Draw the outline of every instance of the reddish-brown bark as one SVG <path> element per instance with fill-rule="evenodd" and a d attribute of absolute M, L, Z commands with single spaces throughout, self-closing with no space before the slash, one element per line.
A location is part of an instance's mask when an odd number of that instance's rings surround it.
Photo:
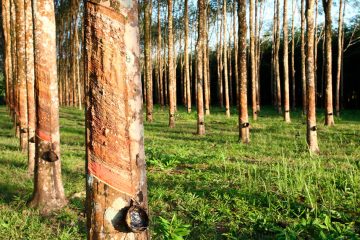
<path fill-rule="evenodd" d="M 35 71 L 36 121 L 36 130 L 35 134 L 36 152 L 34 192 L 30 206 L 39 208 L 43 214 L 47 214 L 53 211 L 61 209 L 67 202 L 64 192 L 61 176 L 60 145 L 59 120 L 58 83 L 57 79 L 56 58 L 56 40 L 54 8 L 54 2 L 50 0 L 39 0 L 33 2 L 34 40 L 34 47 L 35 57 L 34 61 Z"/>
<path fill-rule="evenodd" d="M 173 1 L 171 0 L 167 0 L 168 4 L 168 58 L 168 71 L 169 77 L 168 81 L 169 105 L 169 127 L 174 129 L 175 125 L 175 121 L 176 99 L 176 85 L 174 59 L 174 46 L 173 25 Z"/>
<path fill-rule="evenodd" d="M 149 234 L 147 230 L 136 233 L 127 228 L 124 219 L 131 205 L 136 205 L 147 211 L 147 191 L 144 149 L 142 110 L 142 88 L 139 58 L 140 54 L 138 19 L 138 3 L 134 0 L 123 2 L 113 5 L 111 1 L 103 1 L 99 3 L 95 1 L 86 1 L 85 40 L 86 50 L 85 54 L 87 91 L 86 123 L 87 129 L 86 137 L 87 153 L 87 223 L 88 239 L 149 239 Z"/>
<path fill-rule="evenodd" d="M 246 45 L 247 26 L 246 21 L 246 0 L 238 0 L 238 4 L 239 38 L 239 78 L 240 84 L 239 88 L 240 94 L 239 92 L 240 97 L 239 128 L 239 133 L 241 141 L 246 144 L 250 142 L 249 123 L 248 115 L 247 96 L 247 76 Z"/>

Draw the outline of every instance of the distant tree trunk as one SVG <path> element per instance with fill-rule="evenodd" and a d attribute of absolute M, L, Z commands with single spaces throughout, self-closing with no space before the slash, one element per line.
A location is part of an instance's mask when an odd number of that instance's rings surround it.
<path fill-rule="evenodd" d="M 174 44 L 173 27 L 173 0 L 167 0 L 168 4 L 168 63 L 169 85 L 169 127 L 174 129 L 175 125 L 175 118 L 176 102 L 175 97 L 176 99 L 176 83 L 174 65 L 174 56 L 173 58 L 174 53 L 174 49 L 173 42 Z"/>
<path fill-rule="evenodd" d="M 261 55 L 261 42 L 260 37 L 262 25 L 263 18 L 263 14 L 262 7 L 263 3 L 264 2 L 260 1 L 260 7 L 259 5 L 259 1 L 257 0 L 256 1 L 256 13 L 255 17 L 256 21 L 256 28 L 255 26 L 256 32 L 256 38 L 255 36 L 256 46 L 255 52 L 256 60 L 256 95 L 257 115 L 258 115 L 261 109 L 260 104 L 261 100 L 260 91 L 260 75 Z"/>
<path fill-rule="evenodd" d="M 246 12 L 246 0 L 238 0 L 238 18 L 239 24 L 238 22 L 239 30 L 238 28 L 239 38 L 239 70 L 238 68 L 240 79 L 240 94 L 239 92 L 240 98 L 239 127 L 239 131 L 241 142 L 246 144 L 250 142 L 249 123 L 248 115 L 247 98 L 247 59 L 246 48 L 247 50 L 246 43 L 247 35 Z"/>
<path fill-rule="evenodd" d="M 199 16 L 198 19 L 199 23 L 198 30 L 197 55 L 197 76 L 198 74 L 197 81 L 197 135 L 205 135 L 204 109 L 203 102 L 204 70 L 204 47 L 206 39 L 205 26 L 205 21 L 206 12 L 204 0 L 198 0 L 198 12 Z"/>
<path fill-rule="evenodd" d="M 36 115 L 37 119 L 36 126 L 36 140 L 35 138 L 36 153 L 34 191 L 33 197 L 30 206 L 39 208 L 43 214 L 47 214 L 53 211 L 61 209 L 67 202 L 64 192 L 61 176 L 60 145 L 59 120 L 58 86 L 56 64 L 56 38 L 55 25 L 54 2 L 50 0 L 35 0 L 33 3 L 34 39 L 35 65 L 35 85 L 36 107 Z"/>
<path fill-rule="evenodd" d="M 254 4 L 255 0 L 250 0 L 250 6 L 249 4 L 250 10 L 249 8 L 250 14 L 249 22 L 250 32 L 250 54 L 251 84 L 251 94 L 252 104 L 253 120 L 256 121 L 257 119 L 257 115 L 256 86 L 256 66 L 255 45 L 255 31 L 254 26 L 255 28 L 254 19 Z"/>
<path fill-rule="evenodd" d="M 315 19 L 314 26 L 315 24 L 314 33 L 314 64 L 315 62 L 314 69 L 314 74 L 315 90 L 315 94 L 316 96 L 315 101 L 315 105 L 317 104 L 318 96 L 319 96 L 318 91 L 318 87 L 317 70 L 317 66 L 318 44 L 318 29 L 317 31 L 318 23 L 317 25 L 318 19 L 318 0 L 315 0 Z"/>
<path fill-rule="evenodd" d="M 229 91 L 229 84 L 228 75 L 227 50 L 227 19 L 226 17 L 227 13 L 227 8 L 226 10 L 227 5 L 226 1 L 223 1 L 223 60 L 224 78 L 225 96 L 225 100 L 226 116 L 229 117 L 230 117 L 230 110 Z"/>
<path fill-rule="evenodd" d="M 301 0 L 301 67 L 302 87 L 302 100 L 303 110 L 303 114 L 306 114 L 307 110 L 307 98 L 308 100 L 307 94 L 307 90 L 306 82 L 307 84 L 306 77 L 306 66 L 305 43 L 305 21 L 306 23 L 305 14 L 305 0 Z"/>
<path fill-rule="evenodd" d="M 26 31 L 25 38 L 26 47 L 25 51 L 26 53 L 26 79 L 27 89 L 28 123 L 28 171 L 31 176 L 34 172 L 35 160 L 35 136 L 36 120 L 35 101 L 34 80 L 35 82 L 34 67 L 34 51 L 33 46 L 34 48 L 33 41 L 33 20 L 31 0 L 25 0 L 25 27 Z"/>
<path fill-rule="evenodd" d="M 223 102 L 224 98 L 223 93 L 223 47 L 222 43 L 223 35 L 223 19 L 224 18 L 220 17 L 220 2 L 218 0 L 217 3 L 217 14 L 218 18 L 220 18 L 220 29 L 218 35 L 219 35 L 218 46 L 218 50 L 219 54 L 217 62 L 218 64 L 218 99 L 220 107 L 221 108 L 223 108 Z"/>
<path fill-rule="evenodd" d="M 335 104 L 336 112 L 337 116 L 340 117 L 340 89 L 341 77 L 342 67 L 343 47 L 343 24 L 344 4 L 344 0 L 340 0 L 339 3 L 339 10 L 338 29 L 338 49 L 337 66 L 336 85 L 336 100 Z"/>
<path fill-rule="evenodd" d="M 290 104 L 289 83 L 289 74 L 288 53 L 288 33 L 287 12 L 287 0 L 284 0 L 283 19 L 283 32 L 284 52 L 284 60 L 283 58 L 284 66 L 284 118 L 285 122 L 289 123 L 291 121 L 290 118 Z"/>
<path fill-rule="evenodd" d="M 11 42 L 10 13 L 10 0 L 6 0 L 2 1 L 2 20 L 4 36 L 4 57 L 5 57 L 4 61 L 4 65 L 6 84 L 6 102 L 8 107 L 10 111 L 10 115 L 13 116 L 14 106 L 13 107 L 12 88 L 13 84 L 12 71 L 12 65 L 11 46 Z"/>
<path fill-rule="evenodd" d="M 325 13 L 325 47 L 326 45 L 325 56 L 326 61 L 325 66 L 326 80 L 325 103 L 325 125 L 328 126 L 333 126 L 334 124 L 333 108 L 332 83 L 332 25 L 331 14 L 332 0 L 323 0 L 323 5 Z"/>
<path fill-rule="evenodd" d="M 208 44 L 208 32 L 209 30 L 207 9 L 208 9 L 208 5 L 205 1 L 205 14 L 203 14 L 204 20 L 203 19 L 204 25 L 205 37 L 205 41 L 203 47 L 204 47 L 203 54 L 203 59 L 204 63 L 203 64 L 204 72 L 203 76 L 204 86 L 204 91 L 205 109 L 205 113 L 206 115 L 210 115 L 210 84 L 209 71 L 208 66 L 209 68 L 208 61 L 209 57 Z"/>
<path fill-rule="evenodd" d="M 292 36 L 291 45 L 291 70 L 292 88 L 292 109 L 295 110 L 296 106 L 296 87 L 295 68 L 295 26 L 294 21 L 296 14 L 296 10 L 295 12 L 296 6 L 296 0 L 292 0 L 292 23 L 291 38 Z"/>
<path fill-rule="evenodd" d="M 235 0 L 233 3 L 233 19 L 234 17 L 233 24 L 233 28 L 234 36 L 233 34 L 234 40 L 234 71 L 236 87 L 236 95 L 235 95 L 237 100 L 236 101 L 237 106 L 239 106 L 239 95 L 238 97 L 239 91 L 239 80 L 238 61 L 238 34 L 236 28 L 237 25 L 236 20 L 236 13 L 237 5 Z"/>
<path fill-rule="evenodd" d="M 26 75 L 26 66 L 25 43 L 25 17 L 24 0 L 15 0 L 16 10 L 16 40 L 17 58 L 16 56 L 17 62 L 17 78 L 18 86 L 19 112 L 20 134 L 20 147 L 23 152 L 27 151 L 28 147 L 28 126 L 27 103 Z"/>
<path fill-rule="evenodd" d="M 159 90 L 160 100 L 160 104 L 163 109 L 164 106 L 164 92 L 163 75 L 164 71 L 163 70 L 163 60 L 161 55 L 162 41 L 161 28 L 160 9 L 160 1 L 158 1 L 158 5 L 157 24 L 158 29 L 157 48 L 158 65 L 159 81 Z"/>
<path fill-rule="evenodd" d="M 132 0 L 125 5 L 117 5 L 110 7 L 104 3 L 86 1 L 85 39 L 86 51 L 85 55 L 87 91 L 86 125 L 87 129 L 86 137 L 87 153 L 86 167 L 87 171 L 87 197 L 86 202 L 88 239 L 132 239 L 141 240 L 150 239 L 147 229 L 148 222 L 147 209 L 147 189 L 145 163 L 142 112 L 142 89 L 139 60 L 140 55 L 138 21 L 138 1 Z"/>
<path fill-rule="evenodd" d="M 280 115 L 282 112 L 282 103 L 281 90 L 280 71 L 279 53 L 280 47 L 280 0 L 276 0 L 276 32 L 275 51 L 275 73 L 276 79 L 275 77 L 276 83 L 276 94 L 277 110 Z"/>
<path fill-rule="evenodd" d="M 152 66 L 151 45 L 151 26 L 152 12 L 151 1 L 153 0 L 145 0 L 144 5 L 145 3 L 145 15 L 144 20 L 145 24 L 144 28 L 145 42 L 144 41 L 145 47 L 144 45 L 145 51 L 145 74 L 146 90 L 147 94 L 146 99 L 146 121 L 151 122 L 153 121 L 153 91 L 152 70 Z"/>
<path fill-rule="evenodd" d="M 307 91 L 308 103 L 307 108 L 307 141 L 309 148 L 310 152 L 315 154 L 319 153 L 319 150 L 317 138 L 316 113 L 315 96 L 314 69 L 314 15 L 313 17 L 314 11 L 314 0 L 307 0 L 306 9 L 307 31 L 306 41 L 307 45 L 306 64 Z"/>
<path fill-rule="evenodd" d="M 184 51 L 185 57 L 185 73 L 186 91 L 187 109 L 188 113 L 191 113 L 191 90 L 190 86 L 191 84 L 190 80 L 189 61 L 189 54 L 188 50 L 189 46 L 188 40 L 189 36 L 189 20 L 188 11 L 189 9 L 188 4 L 188 0 L 185 0 L 185 7 L 184 14 L 185 18 L 184 22 L 185 28 L 185 53 Z"/>

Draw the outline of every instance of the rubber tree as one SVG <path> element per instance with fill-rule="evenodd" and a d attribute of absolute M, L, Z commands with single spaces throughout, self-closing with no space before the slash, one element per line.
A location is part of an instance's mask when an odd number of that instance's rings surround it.
<path fill-rule="evenodd" d="M 307 84 L 306 75 L 306 64 L 305 45 L 305 25 L 306 21 L 305 17 L 305 1 L 307 0 L 300 0 L 301 2 L 301 72 L 302 92 L 302 102 L 303 114 L 305 114 L 307 110 L 307 91 L 306 82 Z"/>
<path fill-rule="evenodd" d="M 174 50 L 173 52 L 174 45 L 173 24 L 173 1 L 171 0 L 167 0 L 168 4 L 168 72 L 169 80 L 168 78 L 169 100 L 169 127 L 174 129 L 175 125 L 175 120 L 176 100 L 176 81 L 174 61 Z"/>
<path fill-rule="evenodd" d="M 33 11 L 34 33 L 34 48 L 35 56 L 34 60 L 35 74 L 36 127 L 35 136 L 35 156 L 34 193 L 31 201 L 30 206 L 39 208 L 43 215 L 61 209 L 67 202 L 64 192 L 61 176 L 60 145 L 58 88 L 56 57 L 56 38 L 55 23 L 54 2 L 51 0 L 32 0 Z"/>
<path fill-rule="evenodd" d="M 152 73 L 152 69 L 151 38 L 151 28 L 152 6 L 151 1 L 153 0 L 145 0 L 144 2 L 145 6 L 144 29 L 145 40 L 144 44 L 145 52 L 145 73 L 146 93 L 147 91 L 146 100 L 146 119 L 149 123 L 153 121 L 153 88 Z"/>
<path fill-rule="evenodd" d="M 26 77 L 26 66 L 25 43 L 25 17 L 24 0 L 15 0 L 16 18 L 16 55 L 17 65 L 16 63 L 17 71 L 18 97 L 18 103 L 19 115 L 18 113 L 20 128 L 20 147 L 23 152 L 26 152 L 28 148 L 28 128 L 27 105 L 27 100 Z"/>
<path fill-rule="evenodd" d="M 198 0 L 198 15 L 199 13 L 198 22 L 198 30 L 197 53 L 197 65 L 196 63 L 197 69 L 197 135 L 205 135 L 204 108 L 203 97 L 204 75 L 204 69 L 203 65 L 205 64 L 203 55 L 205 54 L 204 47 L 206 39 L 206 35 L 205 30 L 206 29 L 204 16 L 206 13 L 205 4 L 204 0 Z"/>
<path fill-rule="evenodd" d="M 36 122 L 35 99 L 35 95 L 34 86 L 35 82 L 34 67 L 34 51 L 33 28 L 32 0 L 25 0 L 25 31 L 26 29 L 25 37 L 26 41 L 25 42 L 26 46 L 25 50 L 26 56 L 26 75 L 27 97 L 27 105 L 28 127 L 28 171 L 31 176 L 34 172 L 35 162 L 35 134 Z"/>
<path fill-rule="evenodd" d="M 331 16 L 332 0 L 323 0 L 323 5 L 325 13 L 325 76 L 326 80 L 325 101 L 325 126 L 334 126 L 333 101 L 333 97 L 332 76 L 332 21 Z"/>
<path fill-rule="evenodd" d="M 318 154 L 319 150 L 317 138 L 316 113 L 315 94 L 314 57 L 314 0 L 306 0 L 306 18 L 307 22 L 306 27 L 307 32 L 306 39 L 307 48 L 306 49 L 306 77 L 307 83 L 306 81 L 307 93 L 307 141 L 309 148 L 310 152 L 314 154 Z"/>
<path fill-rule="evenodd" d="M 344 0 L 340 0 L 339 3 L 339 8 L 338 29 L 338 51 L 337 64 L 336 85 L 336 91 L 335 104 L 336 114 L 339 118 L 340 114 L 340 91 L 341 75 L 342 69 L 343 49 L 343 28 L 344 8 Z"/>
<path fill-rule="evenodd" d="M 186 99 L 187 112 L 190 113 L 191 113 L 191 84 L 190 77 L 189 58 L 189 50 L 188 52 L 189 47 L 189 43 L 188 39 L 189 33 L 189 17 L 188 10 L 189 12 L 188 0 L 185 0 L 184 18 L 185 32 L 185 44 L 184 55 L 185 73 Z"/>
<path fill-rule="evenodd" d="M 256 59 L 255 50 L 256 46 L 255 41 L 256 41 L 255 36 L 255 21 L 254 16 L 255 14 L 254 9 L 255 0 L 250 0 L 249 3 L 249 18 L 250 38 L 250 64 L 251 84 L 251 94 L 252 106 L 253 120 L 257 120 L 257 110 L 256 81 Z"/>
<path fill-rule="evenodd" d="M 86 94 L 86 164 L 87 178 L 86 201 L 87 229 L 88 239 L 149 239 L 147 207 L 147 190 L 144 148 L 142 108 L 142 90 L 140 66 L 140 49 L 138 11 L 138 0 L 126 1 L 106 1 L 88 0 L 85 4 L 85 72 Z"/>
<path fill-rule="evenodd" d="M 239 49 L 239 81 L 240 81 L 239 86 L 240 105 L 239 108 L 240 109 L 239 114 L 239 132 L 240 138 L 242 143 L 250 143 L 249 125 L 247 99 L 247 55 L 246 48 L 247 50 L 246 43 L 247 35 L 246 12 L 246 0 L 238 0 L 238 33 L 239 45 L 238 43 Z"/>
<path fill-rule="evenodd" d="M 284 84 L 284 121 L 288 123 L 291 121 L 290 118 L 290 103 L 289 82 L 289 70 L 288 43 L 288 33 L 287 4 L 288 0 L 284 0 L 283 9 L 283 64 Z"/>

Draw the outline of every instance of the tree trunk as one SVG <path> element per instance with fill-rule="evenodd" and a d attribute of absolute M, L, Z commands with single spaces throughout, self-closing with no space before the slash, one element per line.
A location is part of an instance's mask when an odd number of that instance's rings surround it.
<path fill-rule="evenodd" d="M 256 95 L 256 66 L 255 45 L 255 30 L 254 17 L 255 13 L 254 10 L 254 6 L 255 0 L 250 0 L 249 8 L 250 14 L 249 18 L 250 36 L 250 58 L 251 88 L 251 100 L 252 106 L 253 120 L 255 121 L 257 120 L 257 116 Z"/>
<path fill-rule="evenodd" d="M 205 133 L 204 110 L 203 97 L 204 75 L 204 47 L 206 39 L 206 35 L 205 30 L 206 32 L 205 22 L 206 10 L 204 0 L 198 0 L 198 10 L 199 18 L 198 16 L 199 22 L 198 31 L 197 54 L 197 76 L 198 74 L 197 81 L 197 135 L 204 135 Z"/>
<path fill-rule="evenodd" d="M 239 71 L 240 82 L 239 87 L 240 91 L 239 96 L 240 94 L 240 105 L 239 110 L 240 108 L 239 119 L 239 131 L 241 142 L 246 144 L 250 142 L 249 123 L 248 115 L 247 98 L 247 61 L 246 56 L 247 58 L 246 49 L 247 49 L 246 44 L 247 35 L 246 12 L 246 0 L 238 0 L 238 22 L 239 30 L 238 28 L 239 38 L 239 67 L 238 71 Z"/>
<path fill-rule="evenodd" d="M 226 10 L 227 5 L 226 1 L 223 1 L 223 61 L 224 77 L 225 97 L 225 102 L 226 116 L 229 117 L 230 117 L 230 108 L 229 91 L 229 87 L 228 72 L 228 68 L 227 57 L 228 59 L 227 52 L 227 8 Z"/>
<path fill-rule="evenodd" d="M 343 22 L 344 4 L 344 0 L 340 0 L 339 3 L 339 11 L 338 30 L 338 49 L 337 66 L 336 85 L 336 100 L 335 104 L 336 112 L 337 116 L 340 117 L 340 90 L 341 76 L 342 66 L 343 46 L 343 40 L 342 42 L 343 36 Z"/>
<path fill-rule="evenodd" d="M 280 71 L 279 53 L 280 47 L 280 0 L 276 0 L 276 32 L 275 51 L 275 62 L 276 90 L 276 94 L 277 110 L 280 115 L 282 112 L 282 103 L 281 90 Z"/>
<path fill-rule="evenodd" d="M 33 41 L 33 20 L 31 0 L 25 0 L 25 26 L 26 32 L 25 36 L 26 48 L 25 50 L 26 54 L 26 79 L 27 89 L 28 123 L 28 171 L 31 176 L 34 172 L 35 160 L 35 133 L 36 121 L 35 100 L 34 83 L 35 79 L 34 70 L 34 51 L 33 46 L 34 48 Z"/>
<path fill-rule="evenodd" d="M 292 21 L 291 38 L 292 36 L 291 45 L 291 70 L 292 88 L 292 109 L 295 110 L 296 106 L 296 87 L 295 68 L 295 26 L 294 21 L 296 14 L 296 10 L 295 12 L 296 6 L 296 1 L 294 0 L 292 0 Z"/>
<path fill-rule="evenodd" d="M 10 17 L 10 0 L 6 0 L 2 1 L 2 20 L 4 36 L 4 65 L 6 84 L 6 102 L 8 107 L 10 111 L 10 115 L 13 116 L 14 112 L 13 99 L 13 93 L 12 88 L 13 84 L 12 71 L 12 66 L 11 45 L 11 38 Z"/>
<path fill-rule="evenodd" d="M 188 113 L 191 113 L 191 94 L 190 81 L 189 62 L 189 54 L 188 50 L 189 46 L 188 40 L 189 32 L 189 23 L 188 8 L 189 10 L 188 4 L 188 0 L 185 0 L 185 7 L 184 14 L 185 18 L 184 22 L 185 28 L 185 50 L 184 55 L 185 53 L 185 73 L 186 91 L 187 109 Z"/>
<path fill-rule="evenodd" d="M 163 88 L 164 90 L 163 79 L 163 72 L 164 74 L 163 67 L 163 60 L 161 55 L 162 43 L 161 27 L 160 10 L 160 1 L 158 1 L 158 5 L 157 24 L 158 29 L 157 48 L 158 66 L 159 82 L 159 86 L 160 104 L 162 109 L 164 106 L 164 93 Z"/>
<path fill-rule="evenodd" d="M 145 47 L 145 74 L 146 90 L 147 94 L 146 99 L 146 121 L 151 122 L 153 121 L 153 92 L 152 71 L 152 67 L 151 46 L 151 20 L 152 16 L 151 3 L 152 0 L 145 0 L 144 5 L 145 3 L 145 13 L 144 22 L 145 26 L 144 27 L 145 43 L 144 49 Z"/>
<path fill-rule="evenodd" d="M 291 122 L 290 117 L 290 104 L 289 83 L 289 74 L 288 53 L 288 33 L 287 12 L 287 0 L 284 0 L 283 19 L 283 32 L 284 52 L 283 58 L 284 64 L 284 119 L 287 123 Z"/>
<path fill-rule="evenodd" d="M 17 78 L 18 86 L 19 112 L 20 134 L 20 147 L 23 152 L 27 151 L 28 147 L 28 126 L 27 103 L 26 75 L 26 70 L 25 39 L 25 15 L 24 0 L 15 0 L 16 12 L 16 40 L 17 58 L 16 56 L 17 62 Z"/>
<path fill-rule="evenodd" d="M 168 55 L 168 59 L 169 89 L 169 127 L 174 129 L 175 125 L 175 121 L 176 99 L 176 87 L 174 60 L 174 48 L 173 23 L 173 0 L 167 0 L 168 4 Z"/>
<path fill-rule="evenodd" d="M 88 239 L 149 239 L 147 208 L 147 191 L 144 149 L 142 112 L 142 86 L 140 76 L 141 72 L 139 61 L 140 54 L 138 20 L 138 6 L 137 1 L 133 0 L 120 5 L 110 6 L 106 2 L 102 3 L 87 1 L 85 17 L 85 40 L 86 50 L 85 54 L 87 91 L 86 123 L 87 131 L 86 135 L 87 155 L 86 167 L 87 171 L 87 229 Z"/>
<path fill-rule="evenodd" d="M 238 36 L 236 28 L 236 11 L 237 7 L 236 2 L 235 0 L 233 3 L 233 19 L 234 17 L 233 24 L 233 30 L 234 36 L 233 34 L 234 40 L 234 71 L 236 87 L 236 95 L 235 95 L 237 100 L 236 101 L 237 106 L 239 106 L 239 95 L 238 97 L 239 91 L 239 80 L 238 61 Z"/>
<path fill-rule="evenodd" d="M 301 67 L 302 87 L 302 100 L 303 114 L 306 114 L 307 110 L 307 98 L 308 100 L 307 93 L 307 89 L 306 82 L 307 84 L 306 75 L 306 66 L 305 43 L 305 21 L 306 23 L 305 14 L 305 0 L 301 0 Z"/>
<path fill-rule="evenodd" d="M 326 62 L 325 65 L 326 80 L 325 101 L 325 125 L 328 126 L 333 126 L 334 124 L 333 107 L 332 84 L 332 28 L 331 10 L 332 4 L 332 0 L 323 0 L 323 4 L 325 12 L 325 48 L 326 46 L 325 55 Z"/>
<path fill-rule="evenodd" d="M 204 43 L 203 48 L 203 70 L 204 68 L 203 78 L 204 86 L 203 84 L 204 91 L 205 109 L 205 113 L 206 115 L 210 115 L 210 84 L 209 71 L 208 58 L 209 60 L 208 43 L 209 39 L 208 38 L 208 32 L 209 30 L 207 8 L 208 10 L 208 4 L 204 2 L 205 6 L 205 12 L 203 15 L 203 19 L 205 35 Z"/>
<path fill-rule="evenodd" d="M 307 37 L 306 35 L 307 43 L 306 65 L 307 91 L 307 98 L 308 96 L 307 103 L 308 103 L 307 108 L 307 142 L 311 153 L 318 154 L 319 150 L 317 138 L 316 115 L 315 94 L 314 71 L 314 15 L 313 17 L 314 11 L 314 0 L 307 0 L 306 9 L 307 31 Z"/>
<path fill-rule="evenodd" d="M 36 126 L 36 153 L 34 194 L 30 206 L 39 208 L 43 214 L 47 214 L 53 211 L 61 209 L 67 202 L 64 192 L 61 176 L 60 145 L 59 120 L 58 86 L 56 64 L 56 39 L 54 6 L 54 2 L 49 0 L 37 0 L 33 2 L 34 40 L 35 64 L 35 85 L 36 107 L 36 115 L 37 119 Z"/>

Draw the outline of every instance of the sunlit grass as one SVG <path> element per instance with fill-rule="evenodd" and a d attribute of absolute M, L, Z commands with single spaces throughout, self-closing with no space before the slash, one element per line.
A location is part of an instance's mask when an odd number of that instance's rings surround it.
<path fill-rule="evenodd" d="M 151 218 L 151 230 L 153 239 L 161 239 L 163 235 L 161 217 L 170 221 L 175 214 L 179 225 L 189 224 L 191 232 L 186 239 L 330 239 L 343 238 L 360 239 L 360 111 L 345 111 L 341 118 L 335 118 L 336 126 L 332 128 L 323 127 L 322 111 L 318 116 L 319 140 L 321 156 L 309 156 L 305 139 L 305 120 L 299 112 L 292 113 L 292 124 L 285 124 L 272 108 L 263 108 L 258 121 L 251 124 L 251 144 L 245 145 L 238 143 L 237 117 L 234 111 L 231 118 L 226 118 L 225 113 L 216 108 L 212 110 L 212 115 L 206 118 L 206 136 L 196 136 L 196 113 L 187 114 L 184 109 L 180 107 L 176 116 L 176 128 L 168 129 L 168 112 L 156 108 L 153 123 L 149 124 L 145 123 L 145 142 L 148 170 L 149 199 Z M 85 183 L 84 168 L 85 149 L 84 142 L 84 116 L 81 111 L 65 107 L 61 111 L 61 130 L 63 177 L 66 193 L 70 201 L 69 206 L 51 218 L 46 219 L 39 216 L 37 212 L 26 207 L 26 202 L 32 194 L 32 180 L 26 173 L 26 156 L 18 151 L 18 141 L 13 135 L 12 124 L 4 107 L 0 108 L 0 235 L 6 239 L 85 239 L 84 196 Z"/>

